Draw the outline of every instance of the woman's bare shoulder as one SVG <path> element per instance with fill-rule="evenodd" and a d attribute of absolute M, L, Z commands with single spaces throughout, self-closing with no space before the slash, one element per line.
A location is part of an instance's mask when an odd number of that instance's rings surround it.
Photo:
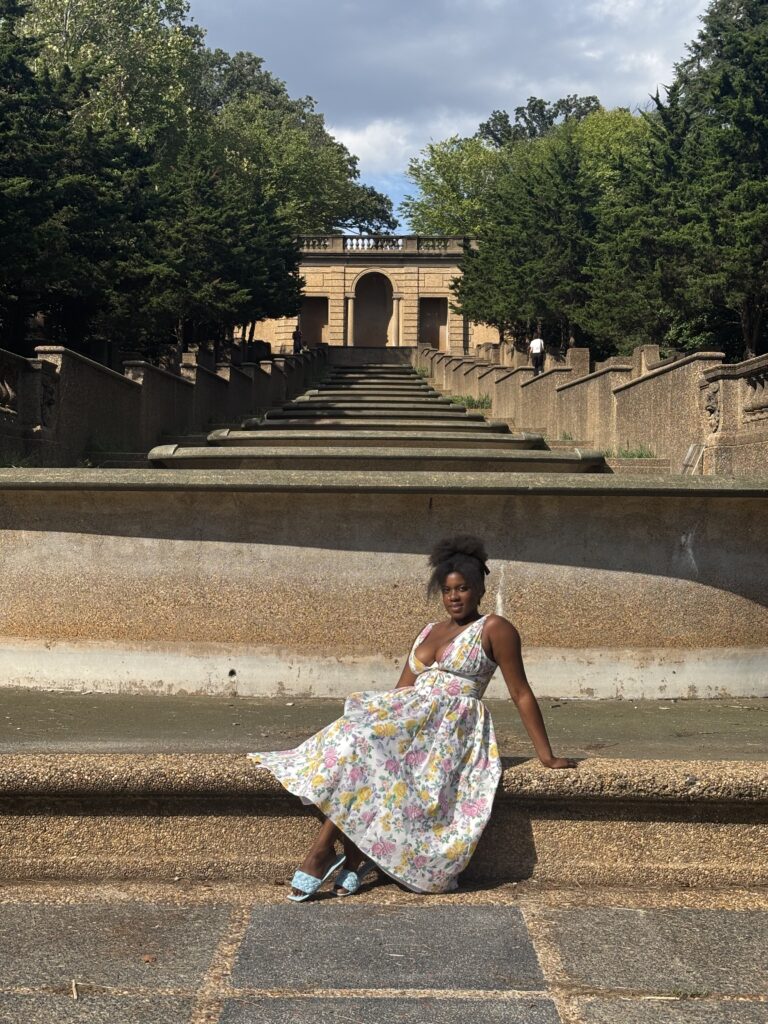
<path fill-rule="evenodd" d="M 486 631 L 491 639 L 495 637 L 499 639 L 514 640 L 519 642 L 520 638 L 518 630 L 508 619 L 494 613 L 487 616 L 485 627 Z"/>

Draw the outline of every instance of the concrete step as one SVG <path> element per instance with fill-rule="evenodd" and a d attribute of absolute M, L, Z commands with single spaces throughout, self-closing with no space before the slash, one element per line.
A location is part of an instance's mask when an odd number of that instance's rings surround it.
<path fill-rule="evenodd" d="M 336 419 L 375 419 L 383 421 L 390 417 L 401 420 L 412 419 L 427 422 L 432 421 L 449 421 L 464 420 L 474 422 L 484 422 L 484 417 L 479 413 L 468 413 L 462 407 L 456 406 L 433 411 L 428 409 L 415 409 L 411 411 L 404 409 L 387 410 L 383 409 L 358 409 L 347 411 L 339 409 L 330 410 L 306 408 L 298 406 L 284 410 L 272 409 L 265 416 L 266 421 L 323 419 L 331 416 Z"/>
<path fill-rule="evenodd" d="M 343 410 L 360 411 L 368 409 L 377 410 L 414 410 L 455 412 L 465 410 L 465 406 L 438 398 L 397 398 L 391 399 L 379 398 L 349 399 L 345 398 L 329 399 L 312 396 L 302 398 L 282 406 L 283 411 L 302 410 Z"/>
<path fill-rule="evenodd" d="M 556 453 L 548 451 L 499 451 L 480 448 L 470 451 L 433 448 L 390 449 L 350 448 L 325 450 L 297 447 L 291 449 L 281 448 L 225 447 L 185 448 L 171 445 L 156 447 L 148 455 L 151 465 L 162 468 L 205 469 L 314 470 L 381 472 L 391 471 L 404 472 L 555 473 L 603 472 L 605 468 L 603 453 Z"/>
<path fill-rule="evenodd" d="M 208 437 L 208 444 L 218 446 L 251 447 L 301 446 L 306 447 L 361 447 L 416 448 L 435 443 L 442 448 L 463 449 L 481 447 L 503 450 L 512 449 L 542 449 L 546 447 L 541 435 L 517 435 L 509 433 L 485 433 L 479 439 L 476 432 L 421 430 L 412 433 L 382 430 L 315 431 L 311 430 L 293 431 L 252 431 L 231 429 L 212 432 Z"/>
<path fill-rule="evenodd" d="M 509 427 L 505 424 L 467 418 L 438 419 L 410 418 L 396 418 L 380 417 L 344 417 L 290 419 L 278 418 L 261 421 L 245 420 L 242 426 L 247 430 L 358 430 L 362 429 L 371 430 L 407 431 L 436 430 L 452 431 L 461 430 L 475 434 L 492 433 L 509 433 Z"/>
<path fill-rule="evenodd" d="M 423 389 L 424 390 L 401 391 L 392 392 L 384 390 L 369 391 L 364 393 L 347 390 L 309 391 L 294 399 L 293 402 L 347 402 L 351 403 L 380 402 L 430 402 L 442 404 L 450 404 L 452 400 L 434 391 Z"/>
<path fill-rule="evenodd" d="M 327 417 L 328 415 L 365 416 L 372 414 L 391 415 L 397 418 L 409 417 L 418 413 L 421 417 L 439 415 L 454 418 L 460 417 L 462 413 L 477 412 L 461 405 L 426 401 L 405 400 L 392 402 L 384 401 L 346 402 L 342 401 L 335 402 L 313 401 L 289 403 L 276 410 L 288 414 L 294 419 L 293 413 L 301 413 L 304 417 L 311 413 L 317 416 Z"/>
<path fill-rule="evenodd" d="M 0 875 L 4 882 L 41 879 L 270 880 L 290 872 L 317 831 L 317 820 L 266 771 L 237 754 L 149 755 L 10 755 L 4 756 L 0 788 Z M 498 883 L 530 878 L 546 884 L 723 887 L 768 883 L 764 836 L 767 812 L 764 763 L 584 760 L 583 761 L 577 771 L 549 771 L 534 761 L 506 761 L 489 822 L 465 879 Z"/>
<path fill-rule="evenodd" d="M 370 398 L 426 398 L 430 397 L 443 399 L 447 398 L 435 389 L 415 387 L 411 388 L 399 386 L 395 388 L 373 387 L 341 388 L 334 385 L 326 388 L 310 389 L 299 397 L 313 397 L 327 399 L 341 397 L 357 400 L 364 400 Z"/>
<path fill-rule="evenodd" d="M 315 386 L 332 386 L 338 388 L 357 387 L 402 388 L 423 389 L 428 386 L 418 379 L 402 378 L 386 378 L 376 377 L 347 379 L 334 377 L 324 379 Z"/>

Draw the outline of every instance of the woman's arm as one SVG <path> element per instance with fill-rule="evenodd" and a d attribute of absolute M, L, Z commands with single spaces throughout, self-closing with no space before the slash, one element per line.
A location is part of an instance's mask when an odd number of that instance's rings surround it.
<path fill-rule="evenodd" d="M 409 659 L 407 659 L 404 666 L 397 684 L 396 688 L 410 687 L 414 685 L 417 677 L 416 676 L 411 669 L 409 663 Z"/>
<path fill-rule="evenodd" d="M 555 769 L 577 767 L 576 762 L 570 759 L 554 757 L 538 703 L 529 685 L 522 660 L 520 636 L 514 626 L 502 617 L 494 616 L 486 625 L 485 633 L 490 644 L 492 657 L 501 670 L 509 692 L 541 763 L 547 767 Z"/>

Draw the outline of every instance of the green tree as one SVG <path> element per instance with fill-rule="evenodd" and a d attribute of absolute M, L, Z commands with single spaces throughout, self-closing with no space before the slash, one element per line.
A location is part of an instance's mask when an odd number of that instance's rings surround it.
<path fill-rule="evenodd" d="M 551 103 L 537 97 L 529 97 L 526 105 L 515 108 L 515 117 L 513 123 L 506 111 L 502 110 L 493 111 L 488 120 L 480 125 L 477 134 L 479 138 L 496 148 L 502 148 L 515 142 L 539 138 L 551 131 L 558 124 L 581 120 L 601 107 L 597 96 L 580 97 L 574 93 Z"/>
<path fill-rule="evenodd" d="M 183 143 L 194 115 L 202 70 L 204 32 L 188 20 L 189 5 L 183 0 L 116 0 L 108 5 L 96 0 L 33 0 L 24 21 L 26 31 L 42 43 L 37 66 L 45 66 L 53 76 L 60 76 L 67 69 L 76 76 L 84 72 L 97 84 L 76 114 L 94 128 L 123 128 L 143 144 L 161 139 L 173 149 Z"/>
<path fill-rule="evenodd" d="M 281 217 L 299 234 L 325 233 L 346 229 L 365 231 L 389 231 L 397 225 L 389 198 L 360 182 L 357 159 L 327 131 L 324 119 L 311 98 L 291 99 L 284 84 L 264 69 L 262 60 L 247 52 L 230 56 L 221 50 L 208 54 L 208 78 L 209 100 L 230 157 L 243 169 L 257 173 L 268 198 L 274 202 Z"/>
<path fill-rule="evenodd" d="M 233 325 L 297 312 L 300 299 L 299 257 L 292 231 L 275 213 L 274 205 L 266 199 L 253 176 L 237 172 L 212 137 L 204 147 L 197 140 L 165 178 L 158 197 L 159 209 L 144 270 L 145 279 L 144 344 L 157 340 L 184 344 L 223 340 Z"/>
<path fill-rule="evenodd" d="M 664 296 L 664 271 L 675 263 L 665 235 L 670 221 L 671 185 L 677 174 L 675 165 L 666 160 L 665 127 L 659 116 L 634 115 L 625 109 L 595 112 L 579 124 L 576 134 L 581 160 L 581 172 L 586 179 L 584 192 L 591 197 L 595 231 L 586 262 L 587 298 L 580 315 L 581 326 L 592 341 L 593 350 L 603 355 L 630 352 L 636 345 L 653 341 L 663 344 L 674 319 L 674 311 Z"/>
<path fill-rule="evenodd" d="M 516 336 L 541 328 L 553 341 L 564 342 L 572 334 L 578 334 L 587 285 L 585 266 L 593 230 L 590 205 L 583 193 L 584 179 L 580 170 L 580 157 L 573 126 L 565 125 L 541 138 L 507 148 L 492 197 L 487 224 L 480 230 L 475 247 L 467 246 L 462 264 L 463 275 L 453 284 L 459 308 L 471 319 L 493 325 L 503 333 Z"/>
<path fill-rule="evenodd" d="M 670 294 L 683 315 L 695 321 L 703 314 L 727 336 L 729 325 L 740 327 L 731 343 L 745 359 L 768 349 L 768 107 L 765 84 L 768 79 L 768 5 L 762 0 L 714 0 L 703 17 L 702 27 L 685 60 L 677 66 L 674 87 L 686 117 L 675 122 L 668 141 L 670 151 L 680 153 L 680 188 L 688 198 L 679 202 L 687 216 L 676 225 L 676 237 L 687 258 L 672 277 Z"/>
<path fill-rule="evenodd" d="M 95 309 L 103 307 L 115 280 L 115 259 L 123 244 L 135 236 L 128 198 L 142 174 L 143 156 L 122 132 L 72 129 L 79 106 L 89 94 L 90 83 L 83 75 L 73 76 L 68 70 L 56 79 L 45 73 L 35 75 L 32 65 L 39 52 L 36 41 L 18 32 L 23 8 L 11 0 L 2 0 L 0 23 L 0 198 L 0 228 L 4 241 L 0 263 L 0 317 L 3 342 L 17 348 L 23 344 L 28 317 L 43 312 L 58 338 L 78 346 Z"/>
<path fill-rule="evenodd" d="M 406 196 L 400 206 L 401 213 L 410 222 L 411 230 L 418 234 L 468 236 L 477 234 L 487 217 L 491 192 L 499 163 L 499 154 L 480 139 L 455 136 L 444 141 L 428 144 L 419 157 L 410 160 L 407 177 L 417 186 L 418 194 Z"/>
<path fill-rule="evenodd" d="M 23 331 L 39 266 L 46 225 L 50 215 L 49 178 L 55 159 L 55 141 L 60 118 L 48 83 L 37 80 L 31 67 L 38 48 L 34 41 L 21 36 L 19 26 L 25 8 L 15 0 L 0 0 L 0 236 L 4 240 L 0 252 L 0 329 L 4 344 L 9 344 Z"/>

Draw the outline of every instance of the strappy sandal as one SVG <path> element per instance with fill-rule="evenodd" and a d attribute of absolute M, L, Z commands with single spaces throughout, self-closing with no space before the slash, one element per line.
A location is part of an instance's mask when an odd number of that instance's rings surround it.
<path fill-rule="evenodd" d="M 366 876 L 376 870 L 376 865 L 369 859 L 365 859 L 361 863 L 356 871 L 345 869 L 341 870 L 334 883 L 334 891 L 337 896 L 345 897 L 355 894 L 359 889 Z"/>
<path fill-rule="evenodd" d="M 288 900 L 295 902 L 303 902 L 315 895 L 320 888 L 338 869 L 342 867 L 346 857 L 342 855 L 331 864 L 322 878 L 317 878 L 299 870 L 296 871 L 291 882 L 292 888 L 300 889 L 300 894 L 296 895 L 292 893 L 287 896 Z"/>

